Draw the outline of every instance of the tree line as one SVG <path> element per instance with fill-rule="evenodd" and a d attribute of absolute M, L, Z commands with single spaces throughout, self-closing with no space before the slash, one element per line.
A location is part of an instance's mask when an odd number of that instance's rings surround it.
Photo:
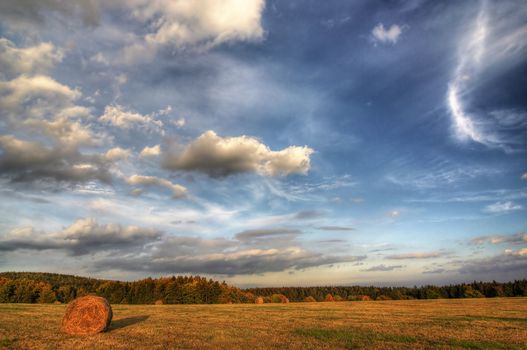
<path fill-rule="evenodd" d="M 227 284 L 198 276 L 176 276 L 153 279 L 149 278 L 131 282 L 104 280 L 67 275 L 47 273 L 7 272 L 0 274 L 0 303 L 67 303 L 78 297 L 90 294 L 95 294 L 106 298 L 111 304 L 211 304 L 234 303 L 254 303 L 254 295 Z"/>
<path fill-rule="evenodd" d="M 527 279 L 503 283 L 494 281 L 490 282 L 477 282 L 457 284 L 442 286 L 429 285 L 418 287 L 401 287 L 347 286 L 305 287 L 254 288 L 246 289 L 255 295 L 267 297 L 277 294 L 282 294 L 293 302 L 306 301 L 306 298 L 312 298 L 316 301 L 364 300 L 397 300 L 420 299 L 455 298 L 508 297 L 523 297 L 527 296 Z"/>
<path fill-rule="evenodd" d="M 94 294 L 107 298 L 111 304 L 213 304 L 240 303 L 277 303 L 306 301 L 310 302 L 356 300 L 384 300 L 489 297 L 506 297 L 527 296 L 527 279 L 505 283 L 491 282 L 478 282 L 441 286 L 403 287 L 371 287 L 352 286 L 256 288 L 242 289 L 227 284 L 198 276 L 176 276 L 157 278 L 148 278 L 131 282 L 96 279 L 61 274 L 22 272 L 0 272 L 0 303 L 67 303 L 76 298 L 85 295 Z"/>

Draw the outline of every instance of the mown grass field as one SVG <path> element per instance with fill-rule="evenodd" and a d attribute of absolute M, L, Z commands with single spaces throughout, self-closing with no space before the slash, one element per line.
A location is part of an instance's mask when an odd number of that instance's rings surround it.
<path fill-rule="evenodd" d="M 59 325 L 65 309 L 65 305 L 0 304 L 0 348 L 13 349 L 219 349 L 424 349 L 527 349 L 527 298 L 498 298 L 492 299 L 426 300 L 314 303 L 267 304 L 263 305 L 113 305 L 114 317 L 109 331 L 95 336 L 68 336 L 60 332 Z"/>

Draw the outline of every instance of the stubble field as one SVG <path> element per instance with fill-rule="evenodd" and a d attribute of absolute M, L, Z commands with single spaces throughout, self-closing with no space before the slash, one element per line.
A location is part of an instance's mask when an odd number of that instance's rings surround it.
<path fill-rule="evenodd" d="M 13 349 L 252 349 L 458 349 L 527 349 L 527 298 L 497 298 L 491 299 L 424 300 L 400 301 L 302 303 L 254 305 L 113 305 L 114 317 L 108 332 L 94 336 L 69 336 L 62 333 L 59 327 L 66 305 L 0 304 L 0 348 Z"/>

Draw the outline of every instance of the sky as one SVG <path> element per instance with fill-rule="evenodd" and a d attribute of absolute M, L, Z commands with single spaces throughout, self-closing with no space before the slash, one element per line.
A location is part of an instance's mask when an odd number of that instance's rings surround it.
<path fill-rule="evenodd" d="M 0 271 L 43 271 L 125 280 L 180 274 L 203 275 L 239 286 L 394 285 L 442 284 L 478 280 L 508 281 L 527 277 L 527 7 L 520 1 L 417 1 L 132 0 L 67 2 L 56 0 L 0 1 Z"/>

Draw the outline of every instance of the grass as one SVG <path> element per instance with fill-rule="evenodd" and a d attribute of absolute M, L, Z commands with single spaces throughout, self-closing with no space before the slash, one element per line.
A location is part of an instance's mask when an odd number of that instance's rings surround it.
<path fill-rule="evenodd" d="M 66 305 L 0 304 L 0 349 L 242 349 L 409 349 L 527 349 L 527 298 L 497 298 L 491 299 L 426 300 L 367 302 L 297 303 L 274 305 L 113 305 L 114 317 L 109 332 L 93 336 L 68 336 L 60 332 L 59 326 Z"/>

